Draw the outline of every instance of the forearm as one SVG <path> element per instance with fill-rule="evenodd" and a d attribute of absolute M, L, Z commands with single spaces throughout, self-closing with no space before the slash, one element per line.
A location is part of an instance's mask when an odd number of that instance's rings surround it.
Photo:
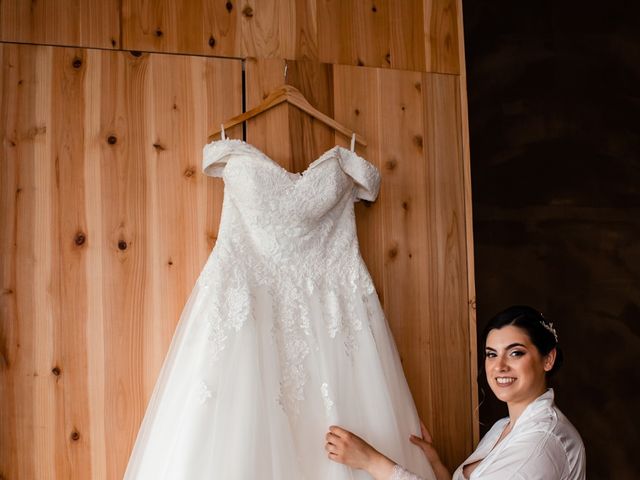
<path fill-rule="evenodd" d="M 378 452 L 375 453 L 365 470 L 372 476 L 374 480 L 423 480 L 422 478 L 405 470 L 394 462 Z M 439 461 L 432 465 L 437 480 L 451 480 L 451 475 L 446 467 Z"/>
<path fill-rule="evenodd" d="M 376 451 L 375 450 L 365 470 L 376 480 L 391 480 L 394 467 L 397 465 L 387 457 Z"/>
<path fill-rule="evenodd" d="M 451 480 L 452 476 L 448 469 L 444 465 L 440 460 L 435 461 L 431 465 L 437 480 Z"/>

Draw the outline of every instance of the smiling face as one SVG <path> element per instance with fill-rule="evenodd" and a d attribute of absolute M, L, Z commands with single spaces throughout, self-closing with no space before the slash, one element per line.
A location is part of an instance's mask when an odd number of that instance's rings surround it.
<path fill-rule="evenodd" d="M 509 404 L 510 409 L 514 406 L 526 406 L 546 391 L 546 382 L 545 373 L 552 368 L 555 357 L 555 348 L 544 358 L 531 340 L 525 330 L 515 326 L 508 325 L 501 328 L 491 330 L 487 337 L 485 351 L 485 367 L 488 384 L 497 398 Z"/>

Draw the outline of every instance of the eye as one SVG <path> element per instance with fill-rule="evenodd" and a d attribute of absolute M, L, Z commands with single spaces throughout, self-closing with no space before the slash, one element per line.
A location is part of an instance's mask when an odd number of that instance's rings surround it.
<path fill-rule="evenodd" d="M 510 353 L 509 355 L 513 357 L 520 357 L 526 354 L 524 353 L 526 352 L 519 350 L 515 350 L 511 352 Z"/>
<path fill-rule="evenodd" d="M 496 357 L 496 353 L 492 351 L 486 351 L 485 354 L 485 358 L 492 358 Z"/>

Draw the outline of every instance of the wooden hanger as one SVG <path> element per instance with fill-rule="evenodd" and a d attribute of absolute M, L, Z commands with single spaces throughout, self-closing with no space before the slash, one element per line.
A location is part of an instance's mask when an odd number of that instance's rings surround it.
<path fill-rule="evenodd" d="M 355 133 L 355 141 L 363 146 L 367 147 L 367 143 L 364 138 L 313 107 L 298 89 L 290 85 L 284 85 L 269 93 L 269 95 L 257 106 L 224 122 L 221 126 L 226 130 L 266 111 L 273 107 L 282 103 L 287 102 L 295 106 L 346 136 L 351 137 Z M 221 127 L 208 136 L 208 141 L 212 141 L 217 136 L 221 133 L 222 129 Z"/>

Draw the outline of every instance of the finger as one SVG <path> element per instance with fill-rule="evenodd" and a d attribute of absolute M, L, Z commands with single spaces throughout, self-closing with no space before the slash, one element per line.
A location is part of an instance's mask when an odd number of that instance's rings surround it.
<path fill-rule="evenodd" d="M 328 432 L 325 437 L 327 441 L 331 441 L 335 440 L 339 438 L 338 436 L 331 432 Z"/>
<path fill-rule="evenodd" d="M 338 426 L 330 426 L 329 429 L 330 433 L 331 433 L 339 437 L 346 436 L 349 432 L 346 430 Z"/>
<path fill-rule="evenodd" d="M 422 437 L 426 442 L 431 443 L 433 442 L 432 436 L 422 421 L 421 422 L 421 429 Z"/>
<path fill-rule="evenodd" d="M 410 438 L 411 443 L 412 443 L 422 448 L 428 445 L 428 443 L 421 438 L 414 435 L 411 435 Z"/>
<path fill-rule="evenodd" d="M 340 463 L 342 463 L 341 458 L 335 453 L 329 452 L 327 455 L 328 458 L 333 461 Z"/>

